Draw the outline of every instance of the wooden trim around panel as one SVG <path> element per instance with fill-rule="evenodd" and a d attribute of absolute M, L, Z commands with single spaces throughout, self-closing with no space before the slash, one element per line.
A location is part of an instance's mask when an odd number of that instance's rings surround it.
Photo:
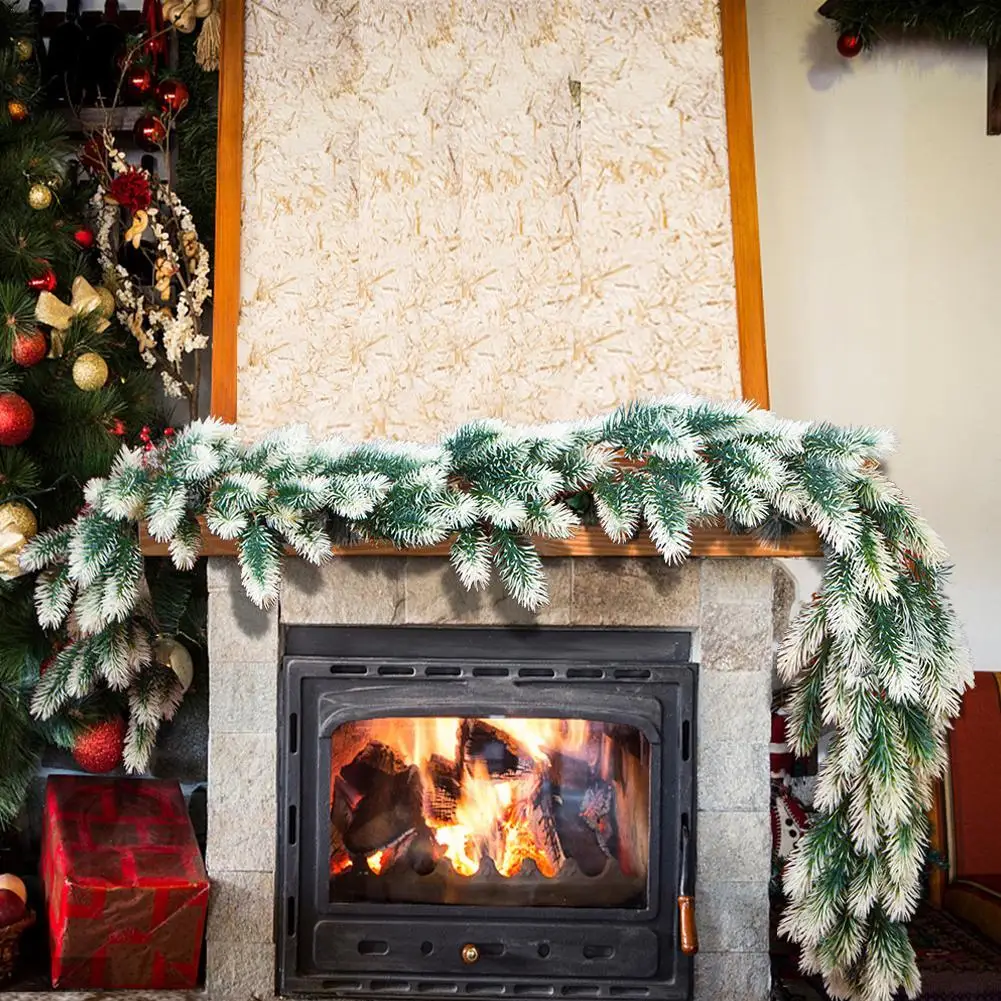
<path fill-rule="evenodd" d="M 809 530 L 789 535 L 773 546 L 766 545 L 750 535 L 732 535 L 724 527 L 704 526 L 693 531 L 692 557 L 815 557 L 823 554 L 817 535 Z M 633 541 L 619 544 L 610 540 L 599 526 L 579 528 L 571 538 L 564 540 L 535 538 L 535 542 L 540 555 L 547 557 L 579 557 L 592 556 L 629 557 L 659 557 L 659 553 L 645 532 Z M 422 548 L 398 549 L 388 542 L 369 541 L 333 548 L 334 555 L 360 557 L 396 555 L 419 556 L 448 556 L 450 542 Z M 203 525 L 203 556 L 235 556 L 238 550 L 234 541 L 220 539 L 207 531 Z M 168 556 L 167 544 L 154 541 L 142 525 L 141 542 L 143 553 L 148 556 Z"/>
<path fill-rule="evenodd" d="M 237 419 L 237 332 L 240 309 L 240 277 L 244 59 L 244 0 L 222 0 L 222 11 L 217 140 L 217 174 L 212 349 L 211 414 L 231 423 Z"/>
<path fill-rule="evenodd" d="M 769 408 L 769 396 L 759 233 L 746 10 L 746 0 L 721 0 L 721 28 L 730 185 L 737 316 L 742 387 L 742 396 L 764 408 Z"/>
<path fill-rule="evenodd" d="M 746 14 L 746 0 L 720 0 L 722 45 L 741 376 L 743 397 L 767 409 L 769 400 L 760 253 Z M 211 401 L 211 414 L 230 422 L 237 419 L 237 332 L 240 308 L 240 234 L 241 211 L 244 42 L 244 0 L 223 0 L 217 161 L 216 250 L 214 268 L 214 315 Z"/>

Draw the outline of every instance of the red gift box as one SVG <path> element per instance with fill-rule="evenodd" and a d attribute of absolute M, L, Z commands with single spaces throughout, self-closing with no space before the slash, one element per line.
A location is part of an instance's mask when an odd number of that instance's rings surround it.
<path fill-rule="evenodd" d="M 110 779 L 57 775 L 48 779 L 42 843 L 42 873 L 48 910 L 52 984 L 60 988 L 146 988 L 189 989 L 196 986 L 210 885 L 178 783 L 169 781 Z"/>

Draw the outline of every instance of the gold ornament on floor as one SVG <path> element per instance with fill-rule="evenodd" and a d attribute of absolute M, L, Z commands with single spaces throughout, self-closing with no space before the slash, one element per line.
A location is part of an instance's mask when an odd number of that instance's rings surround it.
<path fill-rule="evenodd" d="M 73 380 L 78 388 L 86 392 L 92 392 L 101 389 L 106 383 L 109 373 L 107 364 L 101 356 L 94 352 L 86 352 L 78 357 L 74 363 L 72 372 Z"/>
<path fill-rule="evenodd" d="M 37 535 L 38 525 L 34 513 L 27 505 L 17 502 L 8 502 L 0 506 L 0 579 L 11 581 L 27 572 L 20 567 L 18 558 L 27 541 Z"/>
<path fill-rule="evenodd" d="M 194 667 L 190 653 L 176 638 L 161 634 L 156 637 L 154 641 L 152 651 L 155 662 L 172 671 L 180 681 L 183 692 L 187 692 L 192 682 L 194 674 Z"/>
<path fill-rule="evenodd" d="M 21 38 L 16 41 L 15 46 L 15 50 L 18 60 L 22 62 L 28 62 L 34 53 L 34 47 L 31 39 Z"/>
<path fill-rule="evenodd" d="M 7 108 L 8 114 L 12 121 L 16 123 L 24 122 L 28 118 L 29 112 L 28 105 L 23 101 L 16 99 L 10 99 L 7 103 Z"/>
<path fill-rule="evenodd" d="M 69 304 L 63 302 L 51 292 L 43 291 L 36 302 L 35 315 L 36 319 L 52 328 L 49 357 L 62 357 L 65 333 L 75 317 L 95 312 L 94 328 L 99 334 L 109 327 L 108 317 L 114 309 L 114 296 L 105 288 L 96 289 L 82 276 L 77 276 L 72 285 L 72 298 Z M 110 299 L 110 309 L 106 313 L 108 299 Z"/>
<path fill-rule="evenodd" d="M 53 198 L 52 190 L 45 184 L 41 183 L 36 183 L 31 186 L 28 193 L 28 203 L 32 209 L 39 210 L 43 210 L 48 208 L 52 204 Z"/>

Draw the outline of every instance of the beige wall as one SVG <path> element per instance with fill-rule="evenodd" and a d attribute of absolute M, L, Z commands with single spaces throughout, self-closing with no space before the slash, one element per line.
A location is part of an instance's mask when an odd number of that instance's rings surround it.
<path fill-rule="evenodd" d="M 786 416 L 881 424 L 896 428 L 901 444 L 890 471 L 943 536 L 955 560 L 954 595 L 967 627 L 979 669 L 1001 669 L 1001 527 L 996 512 L 1001 495 L 1001 296 L 1001 137 L 985 137 L 985 54 L 980 51 L 930 45 L 889 46 L 847 62 L 835 53 L 834 37 L 809 0 L 748 0 L 751 70 L 772 407 Z"/>
<path fill-rule="evenodd" d="M 285 4 L 248 0 L 241 317 L 239 332 L 239 418 L 249 431 L 305 419 L 318 431 L 428 438 L 474 415 L 543 421 L 586 415 L 637 396 L 682 391 L 732 397 L 739 389 L 719 31 L 715 0 L 306 0 Z"/>

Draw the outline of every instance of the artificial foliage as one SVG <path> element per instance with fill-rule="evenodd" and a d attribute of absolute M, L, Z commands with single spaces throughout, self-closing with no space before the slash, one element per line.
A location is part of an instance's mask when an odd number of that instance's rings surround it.
<path fill-rule="evenodd" d="M 834 22 L 840 34 L 858 35 L 864 47 L 876 44 L 888 36 L 901 33 L 916 34 L 948 41 L 960 41 L 994 46 L 1001 42 L 1001 4 L 996 0 L 829 0 L 820 7 L 820 13 Z"/>
<path fill-rule="evenodd" d="M 317 565 L 331 558 L 332 544 L 359 537 L 385 539 L 402 548 L 450 542 L 450 561 L 465 587 L 483 587 L 495 572 L 513 598 L 532 609 L 547 600 L 545 574 L 532 537 L 564 538 L 586 520 L 597 521 L 612 540 L 623 541 L 645 528 L 668 563 L 682 561 L 690 551 L 692 527 L 705 519 L 724 519 L 735 532 L 773 530 L 776 524 L 810 524 L 818 531 L 826 552 L 823 585 L 799 614 L 781 650 L 780 671 L 791 687 L 789 738 L 797 754 L 808 754 L 826 726 L 835 732 L 818 781 L 816 822 L 798 844 L 784 878 L 789 902 L 781 929 L 802 946 L 804 966 L 822 973 L 834 997 L 889 1001 L 901 984 L 913 997 L 920 981 L 904 924 L 918 902 L 931 782 L 944 769 L 944 734 L 972 675 L 944 589 L 947 569 L 943 546 L 878 467 L 891 442 L 879 431 L 786 421 L 745 404 L 675 398 L 627 406 L 595 419 L 530 428 L 483 420 L 464 425 L 434 445 L 313 441 L 301 426 L 277 431 L 253 443 L 242 442 L 236 427 L 212 420 L 193 423 L 155 451 L 122 450 L 110 475 L 87 485 L 87 505 L 71 524 L 42 534 L 29 545 L 22 562 L 39 576 L 35 599 L 40 623 L 48 630 L 72 622 L 79 639 L 60 653 L 34 691 L 33 712 L 50 719 L 69 699 L 103 687 L 129 693 L 127 761 L 134 770 L 144 767 L 161 718 L 174 710 L 179 683 L 150 663 L 150 608 L 137 525 L 145 520 L 153 537 L 167 543 L 176 568 L 191 569 L 200 555 L 201 519 L 217 537 L 236 540 L 244 589 L 260 607 L 278 600 L 286 548 Z"/>
<path fill-rule="evenodd" d="M 71 519 L 81 507 L 83 486 L 91 478 L 107 473 L 125 435 L 135 435 L 154 417 L 152 387 L 132 337 L 119 327 L 106 325 L 96 312 L 72 312 L 62 328 L 40 324 L 37 314 L 40 288 L 28 284 L 43 274 L 51 275 L 52 288 L 61 300 L 71 300 L 73 282 L 83 276 L 98 286 L 102 278 L 96 256 L 86 250 L 88 190 L 75 182 L 70 162 L 73 151 L 65 133 L 64 119 L 40 107 L 39 63 L 30 20 L 6 0 L 0 0 L 0 263 L 0 398 L 17 401 L 18 413 L 30 414 L 30 433 L 5 436 L 0 446 L 0 510 L 29 510 L 43 530 Z M 6 570 L 17 554 L 5 551 L 0 583 L 0 829 L 14 821 L 45 745 L 72 747 L 81 729 L 113 712 L 116 696 L 108 692 L 66 701 L 61 711 L 43 720 L 29 713 L 30 696 L 45 664 L 68 635 L 39 627 L 32 603 L 33 579 Z M 74 382 L 74 368 L 88 355 L 90 366 L 106 373 L 99 385 L 93 373 L 86 392 Z M 47 208 L 31 208 L 28 195 L 40 186 L 48 193 Z M 19 101 L 27 113 L 10 115 L 10 101 Z"/>

